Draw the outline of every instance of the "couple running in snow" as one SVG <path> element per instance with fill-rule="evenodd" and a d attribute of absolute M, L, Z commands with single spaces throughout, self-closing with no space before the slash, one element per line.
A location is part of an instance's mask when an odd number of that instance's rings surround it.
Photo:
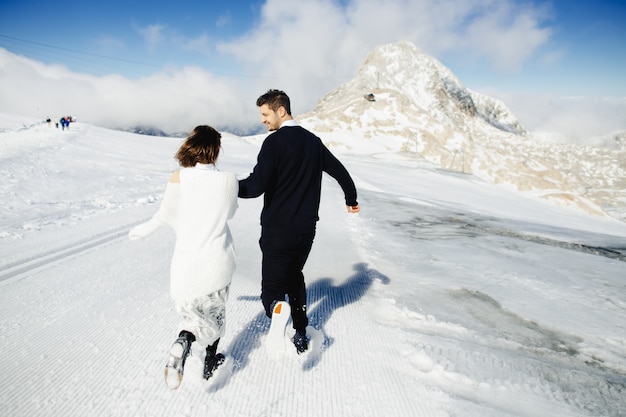
<path fill-rule="evenodd" d="M 264 194 L 264 204 L 261 214 L 262 287 L 261 298 L 267 316 L 271 322 L 266 344 L 270 351 L 284 349 L 285 327 L 290 316 L 295 332 L 292 341 L 298 354 L 308 350 L 306 299 L 306 288 L 302 271 L 313 243 L 320 201 L 322 172 L 326 172 L 337 181 L 343 190 L 348 211 L 355 214 L 359 209 L 355 185 L 348 172 L 315 135 L 298 125 L 292 117 L 289 97 L 280 90 L 270 90 L 257 99 L 262 121 L 271 133 L 265 140 L 259 152 L 256 165 L 248 178 L 238 181 L 233 173 L 219 172 L 215 166 L 221 145 L 219 132 L 209 126 L 197 126 L 175 154 L 182 169 L 174 173 L 169 181 L 159 210 L 149 221 L 133 228 L 129 234 L 131 240 L 145 237 L 163 225 L 170 225 L 176 232 L 176 243 L 171 264 L 170 293 L 180 316 L 179 335 L 170 350 L 170 357 L 165 369 L 166 382 L 171 389 L 177 389 L 182 379 L 185 362 L 194 341 L 206 347 L 204 378 L 209 379 L 225 357 L 216 351 L 219 341 L 224 334 L 225 306 L 235 265 L 233 242 L 227 222 L 233 217 L 237 207 L 237 198 L 254 198 Z"/>

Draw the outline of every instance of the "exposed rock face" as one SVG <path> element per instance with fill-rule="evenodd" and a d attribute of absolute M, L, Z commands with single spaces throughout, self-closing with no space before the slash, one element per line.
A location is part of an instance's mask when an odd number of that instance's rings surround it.
<path fill-rule="evenodd" d="M 562 205 L 572 205 L 594 214 L 603 215 L 607 212 L 626 221 L 626 150 L 624 134 L 616 136 L 614 148 L 546 143 L 533 138 L 503 103 L 467 89 L 451 71 L 435 59 L 422 53 L 410 42 L 380 46 L 369 54 L 360 68 L 356 77 L 325 96 L 311 112 L 298 117 L 301 123 L 324 137 L 324 132 L 333 132 L 333 142 L 328 146 L 341 145 L 339 131 L 363 136 L 364 149 L 350 149 L 356 153 L 375 148 L 379 151 L 412 152 L 444 169 L 456 170 L 475 175 L 492 183 L 509 185 L 520 191 L 529 192 Z"/>

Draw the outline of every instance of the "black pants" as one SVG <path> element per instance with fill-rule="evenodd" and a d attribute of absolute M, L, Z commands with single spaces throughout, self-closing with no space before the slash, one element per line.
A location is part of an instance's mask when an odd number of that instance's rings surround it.
<path fill-rule="evenodd" d="M 283 301 L 288 294 L 294 329 L 299 330 L 304 330 L 308 324 L 308 319 L 306 315 L 306 288 L 302 271 L 311 250 L 315 234 L 311 233 L 287 236 L 262 235 L 259 242 L 262 253 L 262 290 L 261 297 L 267 316 L 271 318 L 271 306 L 274 300 Z"/>

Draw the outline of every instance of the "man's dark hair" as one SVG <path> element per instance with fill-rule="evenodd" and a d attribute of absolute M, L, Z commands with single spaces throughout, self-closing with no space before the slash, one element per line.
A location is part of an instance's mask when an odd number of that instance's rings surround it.
<path fill-rule="evenodd" d="M 280 90 L 270 89 L 264 94 L 260 96 L 257 100 L 256 104 L 259 108 L 266 103 L 272 111 L 276 112 L 281 106 L 285 108 L 287 114 L 291 116 L 290 100 L 286 93 Z"/>

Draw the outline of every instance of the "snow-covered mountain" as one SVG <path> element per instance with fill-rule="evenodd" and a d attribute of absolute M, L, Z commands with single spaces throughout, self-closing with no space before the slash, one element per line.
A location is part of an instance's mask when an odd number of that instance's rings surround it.
<path fill-rule="evenodd" d="M 543 141 L 529 133 L 504 103 L 467 89 L 457 77 L 439 61 L 423 53 L 411 43 L 404 42 L 377 47 L 367 56 L 354 79 L 342 85 L 324 97 L 311 112 L 298 117 L 302 124 L 320 134 L 329 147 L 348 147 L 355 136 L 362 136 L 362 142 L 349 150 L 358 153 L 377 151 L 409 152 L 442 168 L 472 174 L 492 183 L 505 185 L 522 192 L 550 200 L 557 204 L 577 207 L 588 213 L 599 215 L 609 215 L 626 220 L 626 148 L 618 145 L 612 148 L 551 143 Z"/>

